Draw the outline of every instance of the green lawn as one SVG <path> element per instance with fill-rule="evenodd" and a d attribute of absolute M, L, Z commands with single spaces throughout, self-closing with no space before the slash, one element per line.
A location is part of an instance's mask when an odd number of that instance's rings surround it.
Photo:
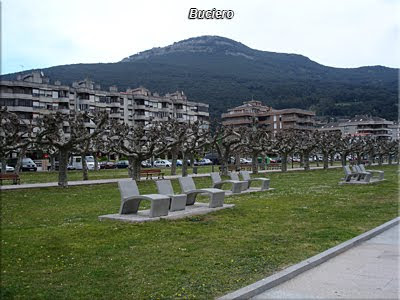
<path fill-rule="evenodd" d="M 58 182 L 58 171 L 52 172 L 39 172 L 21 172 L 20 175 L 21 180 L 21 184 L 39 183 L 52 182 Z M 89 179 L 92 180 L 100 179 L 123 178 L 128 178 L 128 169 L 106 169 L 108 170 L 89 171 Z M 68 172 L 68 181 L 77 181 L 82 180 L 82 171 L 74 170 Z M 212 171 L 212 166 L 198 166 L 198 173 L 208 173 Z M 165 175 L 171 175 L 170 168 L 163 168 Z M 181 174 L 182 168 L 178 166 L 177 170 L 177 174 Z M 4 184 L 12 184 L 12 181 L 4 181 Z M 294 168 L 300 167 L 298 163 L 294 163 Z M 215 171 L 219 171 L 219 166 L 215 166 Z M 193 173 L 191 168 L 189 168 L 189 174 Z M 316 166 L 316 163 L 311 163 L 310 166 Z M 287 168 L 291 168 L 291 164 L 289 164 Z M 338 162 L 335 164 L 339 164 Z"/>
<path fill-rule="evenodd" d="M 70 187 L 66 189 L 56 188 L 46 188 L 27 190 L 1 191 L 2 206 L 1 265 L 1 288 L 2 298 L 87 299 L 161 299 L 184 298 L 211 299 L 244 286 L 327 249 L 398 216 L 398 166 L 384 166 L 386 181 L 375 185 L 349 186 L 339 186 L 338 182 L 342 176 L 342 170 L 338 169 L 269 174 L 274 191 L 234 196 L 226 199 L 226 203 L 235 203 L 235 208 L 216 212 L 211 214 L 172 221 L 165 220 L 140 224 L 132 224 L 109 221 L 99 222 L 97 216 L 117 212 L 119 207 L 119 193 L 116 184 Z M 139 182 L 139 189 L 144 193 L 156 192 L 155 183 L 151 181 Z M 210 186 L 210 178 L 195 178 L 199 187 Z M 175 191 L 180 190 L 174 180 Z"/>

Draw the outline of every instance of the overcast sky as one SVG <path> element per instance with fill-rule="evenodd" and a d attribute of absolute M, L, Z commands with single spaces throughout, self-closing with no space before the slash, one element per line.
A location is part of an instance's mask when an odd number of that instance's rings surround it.
<path fill-rule="evenodd" d="M 133 54 L 155 47 L 162 47 L 187 38 L 203 35 L 218 35 L 233 39 L 255 49 L 278 52 L 302 54 L 321 64 L 338 67 L 356 67 L 370 65 L 381 65 L 393 67 L 399 67 L 400 0 L 292 0 L 202 1 L 148 0 L 144 1 L 102 0 L 2 0 L 2 63 L 1 70 L 3 74 L 35 68 L 43 68 L 56 65 L 79 63 L 115 62 Z M 191 7 L 202 9 L 234 9 L 235 15 L 232 20 L 188 20 L 188 12 Z"/>

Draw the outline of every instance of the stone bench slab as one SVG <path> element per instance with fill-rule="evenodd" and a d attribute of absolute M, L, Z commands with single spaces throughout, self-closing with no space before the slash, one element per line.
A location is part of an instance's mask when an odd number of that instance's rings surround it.
<path fill-rule="evenodd" d="M 149 218 L 149 210 L 139 210 L 137 214 L 125 214 L 127 215 L 113 214 L 103 215 L 98 217 L 100 221 L 107 220 L 113 220 L 125 222 L 135 223 L 139 223 L 164 219 L 174 220 L 192 216 L 201 215 L 228 208 L 231 208 L 235 206 L 234 204 L 224 204 L 222 207 L 210 208 L 208 203 L 196 202 L 195 204 L 190 206 L 186 206 L 186 210 L 176 211 L 170 211 L 167 216 Z"/>

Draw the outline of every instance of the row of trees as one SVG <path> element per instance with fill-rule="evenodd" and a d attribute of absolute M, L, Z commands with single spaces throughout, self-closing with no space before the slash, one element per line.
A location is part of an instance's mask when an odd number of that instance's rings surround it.
<path fill-rule="evenodd" d="M 253 172 L 257 173 L 259 168 L 265 168 L 265 159 L 258 167 L 258 157 L 279 156 L 282 162 L 282 171 L 286 171 L 289 158 L 295 155 L 301 157 L 301 163 L 305 170 L 309 169 L 309 157 L 317 154 L 322 156 L 324 168 L 328 168 L 329 160 L 333 163 L 335 155 L 340 154 L 342 164 L 346 164 L 346 159 L 351 153 L 360 162 L 366 156 L 371 163 L 377 158 L 380 164 L 386 156 L 391 164 L 393 157 L 398 157 L 398 142 L 366 137 L 343 136 L 339 133 L 335 132 L 288 130 L 280 131 L 273 135 L 264 127 L 258 127 L 255 121 L 252 127 L 232 128 L 216 123 L 209 127 L 199 122 L 182 123 L 172 120 L 165 122 L 151 122 L 145 126 L 130 127 L 114 120 L 110 120 L 105 112 L 99 112 L 95 114 L 85 113 L 74 113 L 67 115 L 58 113 L 45 115 L 26 124 L 15 113 L 0 109 L 0 157 L 2 161 L 2 172 L 5 172 L 6 159 L 12 153 L 18 153 L 18 164 L 14 171 L 18 172 L 21 160 L 28 150 L 39 149 L 49 154 L 52 167 L 57 156 L 59 160 L 59 186 L 67 187 L 67 168 L 69 155 L 78 153 L 82 156 L 84 181 L 88 179 L 88 175 L 85 156 L 92 153 L 95 158 L 95 169 L 97 170 L 97 156 L 112 153 L 126 157 L 129 162 L 128 173 L 133 179 L 140 180 L 141 162 L 151 158 L 169 155 L 172 159 L 171 173 L 176 175 L 176 162 L 179 156 L 183 159 L 182 176 L 188 176 L 188 161 L 193 162 L 194 158 L 210 151 L 218 154 L 222 173 L 226 175 L 231 157 L 235 157 L 236 164 L 240 163 L 239 157 L 251 156 Z"/>

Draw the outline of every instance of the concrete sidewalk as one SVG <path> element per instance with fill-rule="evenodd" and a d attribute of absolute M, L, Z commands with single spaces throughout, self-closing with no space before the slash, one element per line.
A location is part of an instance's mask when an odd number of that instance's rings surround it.
<path fill-rule="evenodd" d="M 0 190 L 12 190 L 21 189 L 36 188 L 55 187 L 59 186 L 57 182 L 49 182 L 45 183 L 24 184 L 18 185 L 4 185 L 0 186 Z M 101 184 L 115 183 L 119 181 L 119 180 L 128 179 L 127 177 L 123 178 L 103 179 L 94 180 L 80 181 L 68 181 L 68 186 L 90 185 Z M 210 176 L 210 173 L 202 173 L 198 174 L 190 174 L 191 177 L 205 177 Z M 265 173 L 269 173 L 280 172 L 280 170 L 259 170 L 259 174 Z M 165 176 L 164 179 L 170 179 L 170 180 L 179 178 L 181 175 Z M 288 171 L 300 171 L 305 170 L 302 168 L 295 168 L 291 169 L 288 169 Z M 323 167 L 311 167 L 312 171 L 313 170 L 323 169 Z M 328 168 L 341 168 L 341 166 L 331 166 Z M 141 180 L 146 180 L 146 177 L 142 177 Z M 216 167 L 216 173 L 218 171 Z M 155 180 L 157 179 L 152 179 Z"/>
<path fill-rule="evenodd" d="M 344 252 L 322 264 L 297 276 L 296 277 L 260 294 L 252 299 L 325 299 L 341 298 L 348 299 L 399 299 L 399 224 L 389 229 L 351 249 Z"/>

